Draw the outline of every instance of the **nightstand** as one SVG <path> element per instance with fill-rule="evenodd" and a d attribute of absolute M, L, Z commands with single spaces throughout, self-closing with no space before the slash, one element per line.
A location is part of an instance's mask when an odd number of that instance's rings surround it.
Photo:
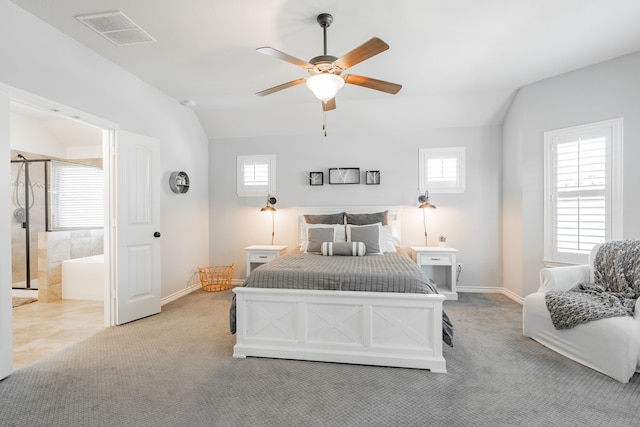
<path fill-rule="evenodd" d="M 243 249 L 246 251 L 246 272 L 247 276 L 256 268 L 275 259 L 285 252 L 287 245 L 253 245 Z"/>
<path fill-rule="evenodd" d="M 457 250 L 453 248 L 415 246 L 410 248 L 412 257 L 420 267 L 437 285 L 438 293 L 445 295 L 448 300 L 458 300 L 456 288 L 457 270 Z"/>

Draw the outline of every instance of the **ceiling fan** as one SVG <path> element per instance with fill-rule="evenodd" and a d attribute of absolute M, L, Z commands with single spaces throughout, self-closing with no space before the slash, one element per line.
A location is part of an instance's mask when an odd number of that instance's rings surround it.
<path fill-rule="evenodd" d="M 309 73 L 310 77 L 297 79 L 256 93 L 256 95 L 265 96 L 287 88 L 305 83 L 309 88 L 322 102 L 323 111 L 328 111 L 336 108 L 335 96 L 345 83 L 356 85 L 392 94 L 396 94 L 402 87 L 401 85 L 354 74 L 341 74 L 346 70 L 390 48 L 386 43 L 377 37 L 373 38 L 339 58 L 327 54 L 327 29 L 333 21 L 333 16 L 328 13 L 323 13 L 317 16 L 317 22 L 323 28 L 324 42 L 324 54 L 313 58 L 307 62 L 270 47 L 261 47 L 255 50 L 261 53 L 275 57 L 303 68 Z"/>

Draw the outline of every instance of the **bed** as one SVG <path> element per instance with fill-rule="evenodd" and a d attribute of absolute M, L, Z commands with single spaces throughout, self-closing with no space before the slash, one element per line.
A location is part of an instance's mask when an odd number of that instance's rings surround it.
<path fill-rule="evenodd" d="M 240 358 L 250 356 L 428 369 L 434 372 L 446 372 L 446 363 L 442 353 L 443 339 L 451 345 L 452 327 L 443 310 L 444 296 L 436 293 L 434 284 L 399 246 L 401 208 L 386 208 L 385 225 L 374 223 L 375 217 L 368 218 L 364 213 L 381 213 L 380 207 L 354 208 L 296 208 L 301 239 L 301 246 L 253 271 L 242 286 L 234 288 L 234 300 L 230 314 L 231 326 L 236 335 L 233 357 Z M 310 227 L 327 231 L 329 224 L 309 225 L 304 216 L 322 216 L 344 211 L 354 214 L 357 220 L 368 219 L 370 224 L 337 225 L 334 240 L 344 229 L 352 239 L 365 240 L 369 250 L 384 252 L 359 256 L 329 256 L 322 254 L 328 243 L 322 243 L 320 252 L 312 250 L 313 241 Z M 367 233 L 377 226 L 381 236 L 379 248 L 375 249 L 375 242 L 367 240 Z M 347 244 L 333 243 L 336 247 Z"/>

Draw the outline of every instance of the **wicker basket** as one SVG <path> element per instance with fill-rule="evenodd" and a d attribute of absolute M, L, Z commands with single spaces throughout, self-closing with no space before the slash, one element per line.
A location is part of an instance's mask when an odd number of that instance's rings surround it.
<path fill-rule="evenodd" d="M 198 268 L 199 272 L 200 280 L 203 290 L 210 292 L 221 291 L 226 290 L 232 287 L 232 280 L 234 269 L 234 264 L 227 266 L 216 266 L 202 267 Z"/>

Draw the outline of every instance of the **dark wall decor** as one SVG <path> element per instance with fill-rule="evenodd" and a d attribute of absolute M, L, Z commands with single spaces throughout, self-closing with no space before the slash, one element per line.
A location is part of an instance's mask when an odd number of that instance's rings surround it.
<path fill-rule="evenodd" d="M 185 193 L 189 190 L 190 182 L 189 176 L 186 172 L 182 171 L 175 171 L 170 174 L 169 182 L 170 188 L 173 192 L 177 194 L 181 194 Z"/>
<path fill-rule="evenodd" d="M 365 181 L 367 185 L 379 185 L 380 183 L 380 171 L 374 170 L 370 171 L 366 171 L 365 174 Z"/>
<path fill-rule="evenodd" d="M 360 184 L 360 168 L 329 168 L 329 184 Z"/>
<path fill-rule="evenodd" d="M 309 175 L 309 185 L 315 186 L 319 185 L 323 185 L 323 172 L 319 171 L 320 172 L 310 172 Z"/>

